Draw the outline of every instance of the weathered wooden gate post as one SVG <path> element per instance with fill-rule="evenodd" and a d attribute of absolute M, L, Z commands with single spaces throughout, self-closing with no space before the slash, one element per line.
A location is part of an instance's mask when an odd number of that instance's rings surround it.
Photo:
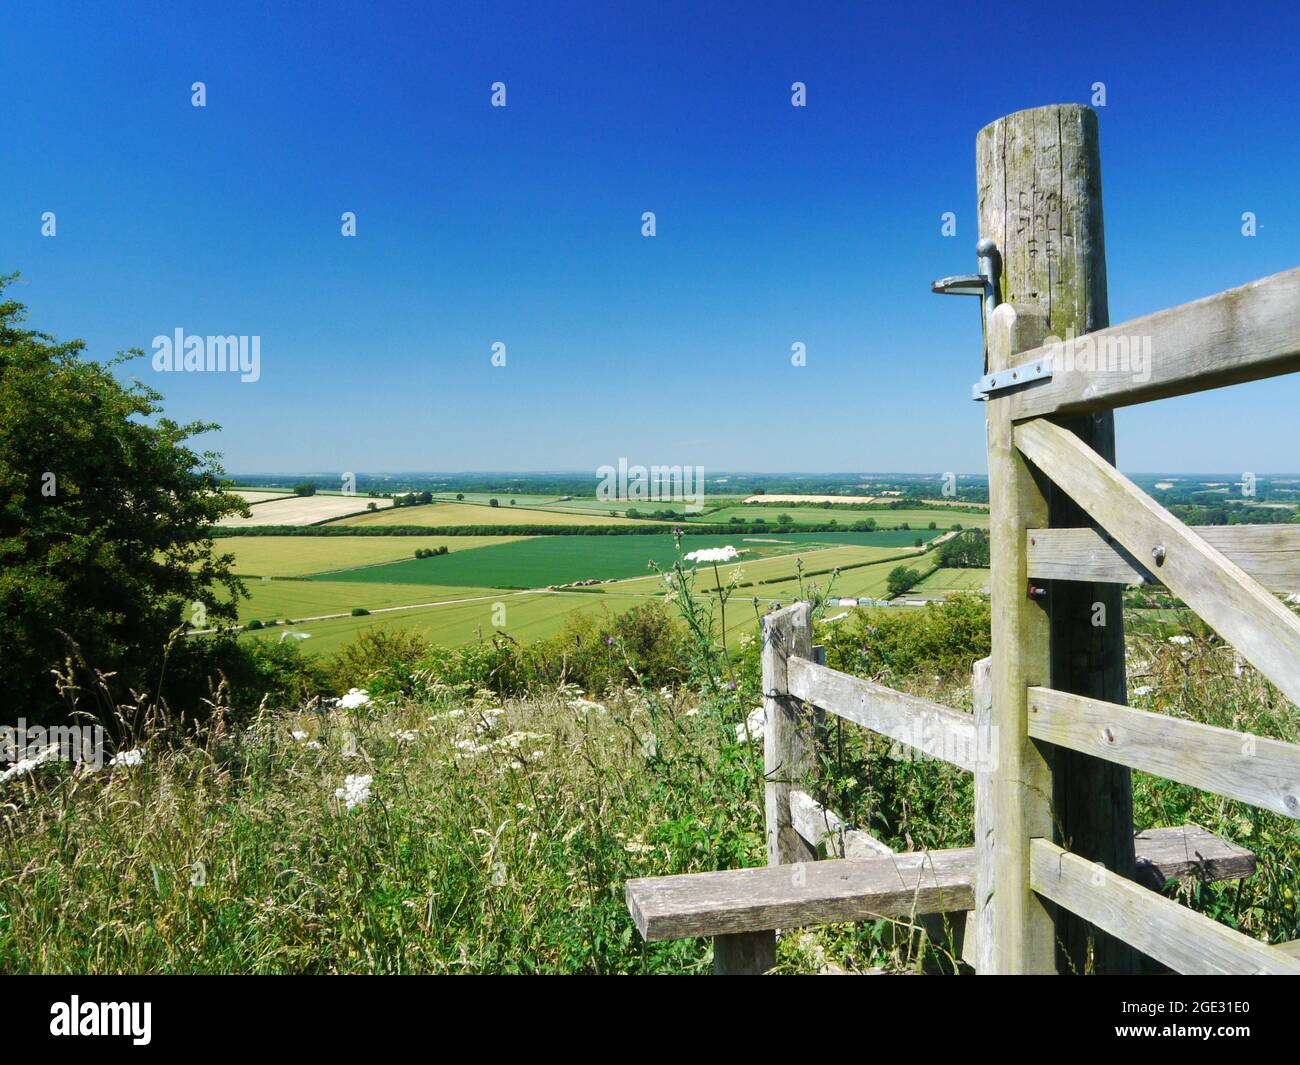
<path fill-rule="evenodd" d="M 983 129 L 977 137 L 980 237 L 994 240 L 1001 259 L 1001 300 L 1014 305 L 1022 324 L 1030 308 L 1042 311 L 1046 335 L 1063 340 L 1109 325 L 1097 117 L 1089 107 L 1067 104 L 1025 110 L 999 119 Z M 1055 581 L 1033 605 L 1044 615 L 1037 623 L 1026 612 L 1027 581 L 1022 565 L 1013 580 L 994 583 L 994 618 L 1007 606 L 1006 596 L 1019 595 L 1014 623 L 1003 617 L 1002 641 L 1016 637 L 1016 625 L 1029 627 L 1030 659 L 1047 652 L 1050 677 L 1031 682 L 1122 704 L 1126 696 L 1121 586 Z M 1129 769 L 1061 748 L 1050 751 L 1050 814 L 1063 845 L 1125 877 L 1133 876 L 1132 792 Z M 1023 461 L 1011 445 L 1001 402 L 989 401 L 990 490 L 993 501 L 993 565 L 1009 576 L 1013 550 L 1024 560 L 1023 530 L 1046 517 L 1053 528 L 1092 524 L 1081 508 L 1040 478 L 1024 481 Z M 1063 912 L 1055 918 L 1056 966 L 1060 971 L 1083 971 L 1089 939 L 1094 939 L 1094 965 L 1101 972 L 1130 971 L 1137 962 L 1132 949 Z M 1034 900 L 1013 899 L 1007 914 L 999 860 L 996 920 L 1000 925 L 1008 916 L 1015 927 L 1037 926 L 1037 932 L 995 963 L 998 970 L 1045 968 L 1042 915 L 1027 914 Z M 1109 411 L 1062 422 L 1111 463 L 1115 462 L 1114 417 Z M 998 627 L 995 620 L 994 668 L 995 722 L 1002 723 L 997 700 L 1025 698 L 999 685 Z M 1003 351 L 995 354 L 991 322 L 989 359 L 1009 359 L 1036 340 L 1003 341 Z M 994 438 L 1000 445 L 998 483 L 994 484 Z M 998 852 L 1024 841 L 1000 840 Z M 1019 536 L 1018 546 L 1004 541 Z"/>
<path fill-rule="evenodd" d="M 764 715 L 765 817 L 769 865 L 793 865 L 816 860 L 816 850 L 796 832 L 791 816 L 790 795 L 792 786 L 813 767 L 816 728 L 814 715 L 805 711 L 800 701 L 788 695 L 787 667 L 790 657 L 815 658 L 811 642 L 811 609 L 809 603 L 798 603 L 763 618 L 761 660 Z M 763 973 L 775 966 L 776 931 L 765 931 L 714 936 L 714 972 L 718 975 Z"/>

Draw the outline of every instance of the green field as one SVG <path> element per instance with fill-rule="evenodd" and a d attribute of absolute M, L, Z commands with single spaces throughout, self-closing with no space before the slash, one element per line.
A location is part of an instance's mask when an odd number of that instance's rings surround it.
<path fill-rule="evenodd" d="M 643 576 L 653 562 L 666 571 L 677 559 L 677 546 L 672 535 L 640 535 L 632 536 L 543 536 L 426 559 L 408 558 L 385 565 L 369 566 L 328 574 L 328 581 L 455 586 L 485 586 L 521 589 L 536 588 L 587 580 L 608 580 Z M 847 545 L 869 552 L 854 561 L 865 561 L 899 553 L 899 538 L 907 540 L 907 534 L 887 533 L 788 534 L 780 537 L 692 536 L 683 538 L 683 552 L 733 545 L 741 552 L 741 563 Z"/>
<path fill-rule="evenodd" d="M 909 591 L 907 595 L 921 594 L 928 597 L 943 596 L 957 592 L 980 592 L 990 587 L 991 571 L 986 568 L 961 569 L 953 568 L 937 568 Z"/>

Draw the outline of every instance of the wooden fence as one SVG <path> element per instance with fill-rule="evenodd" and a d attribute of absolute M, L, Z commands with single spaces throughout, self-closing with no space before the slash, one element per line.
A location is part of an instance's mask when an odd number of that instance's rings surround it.
<path fill-rule="evenodd" d="M 1190 874 L 1210 880 L 1251 874 L 1254 856 L 1193 826 L 1133 832 L 1130 769 L 1136 769 L 1300 819 L 1300 746 L 1127 707 L 1121 591 L 1125 583 L 1160 581 L 1295 703 L 1300 703 L 1300 620 L 1273 592 L 1300 588 L 1300 528 L 1189 529 L 1117 471 L 1112 409 L 1300 370 L 1300 268 L 1115 327 L 1107 327 L 1097 119 L 1089 109 L 1068 105 L 1017 113 L 992 124 L 977 139 L 982 247 L 991 294 L 985 323 L 993 620 L 991 659 L 976 665 L 972 714 L 828 669 L 813 648 L 807 603 L 770 614 L 762 627 L 768 868 L 630 881 L 626 897 L 646 939 L 714 935 L 717 972 L 763 972 L 775 963 L 775 929 L 842 921 L 969 911 L 958 950 L 980 973 L 1125 972 L 1159 964 L 1187 973 L 1300 973 L 1300 943 L 1269 946 L 1195 912 L 1156 890 L 1169 878 Z M 975 773 L 974 848 L 900 855 L 818 804 L 807 789 L 826 712 Z M 1144 364 L 1108 357 L 1137 343 Z"/>

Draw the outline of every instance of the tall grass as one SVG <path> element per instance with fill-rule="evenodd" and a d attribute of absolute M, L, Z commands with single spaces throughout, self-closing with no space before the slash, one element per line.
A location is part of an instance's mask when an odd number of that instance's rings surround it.
<path fill-rule="evenodd" d="M 645 946 L 627 917 L 622 885 L 630 877 L 758 865 L 764 863 L 762 753 L 739 726 L 758 700 L 758 644 L 750 637 L 726 669 L 684 662 L 688 678 L 672 689 L 629 683 L 630 663 L 606 670 L 610 691 L 584 693 L 567 679 L 532 677 L 532 691 L 516 696 L 488 690 L 501 673 L 500 653 L 449 656 L 406 645 L 381 669 L 373 646 L 343 661 L 341 676 L 369 678 L 370 702 L 350 707 L 326 699 L 273 707 L 242 720 L 221 705 L 184 729 L 158 726 L 132 738 L 145 752 L 141 764 L 90 771 L 52 763 L 0 785 L 0 971 L 25 973 L 136 972 L 340 973 L 345 972 L 707 972 L 711 959 L 707 940 Z M 900 850 L 971 845 L 971 784 L 968 775 L 847 725 L 834 732 L 811 788 L 839 812 Z M 1195 822 L 1258 853 L 1259 873 L 1237 884 L 1169 884 L 1168 893 L 1270 943 L 1300 937 L 1295 891 L 1300 832 L 1295 821 L 1137 773 L 1134 804 L 1139 828 Z M 1300 741 L 1294 707 L 1215 639 L 1172 644 L 1164 634 L 1130 638 L 1130 682 L 1135 706 L 1294 742 Z M 833 664 L 956 705 L 968 706 L 967 669 L 987 648 L 987 603 L 971 598 L 916 614 L 817 625 Z M 876 921 L 785 935 L 778 954 L 780 971 L 896 971 L 941 967 L 940 949 L 892 922 Z M 349 777 L 370 777 L 367 799 L 351 809 L 335 795 Z M 700 631 L 712 632 L 708 603 L 696 603 Z M 623 650 L 616 640 L 599 651 L 613 661 Z"/>

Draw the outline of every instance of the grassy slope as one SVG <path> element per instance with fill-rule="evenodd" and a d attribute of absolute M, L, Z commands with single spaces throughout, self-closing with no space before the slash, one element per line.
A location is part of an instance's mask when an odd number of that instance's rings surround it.
<path fill-rule="evenodd" d="M 988 568 L 959 569 L 955 568 L 938 568 L 916 585 L 910 591 L 930 594 L 945 593 L 957 591 L 976 592 L 986 589 L 990 586 L 991 572 Z"/>

